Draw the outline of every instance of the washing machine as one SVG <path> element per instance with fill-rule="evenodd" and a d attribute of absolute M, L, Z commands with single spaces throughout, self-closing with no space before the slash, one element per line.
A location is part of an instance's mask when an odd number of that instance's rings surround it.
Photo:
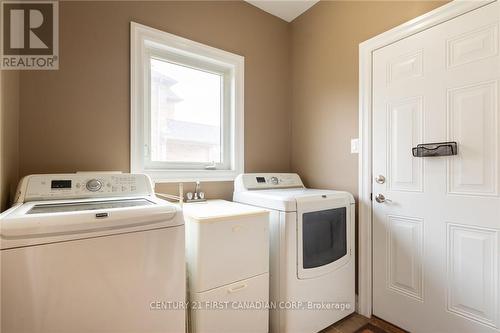
<path fill-rule="evenodd" d="M 318 332 L 355 311 L 355 204 L 353 196 L 348 192 L 305 188 L 299 176 L 291 173 L 279 174 L 242 174 L 235 180 L 233 201 L 265 208 L 270 211 L 270 333 L 309 333 Z"/>
<path fill-rule="evenodd" d="M 21 181 L 17 194 L 17 204 L 0 216 L 1 308 L 1 333 L 43 333 L 66 332 L 78 333 L 101 332 L 138 332 L 179 333 L 185 330 L 185 257 L 184 219 L 180 208 L 157 198 L 150 179 L 144 175 L 104 173 L 100 174 L 79 173 L 75 174 L 30 175 Z"/>

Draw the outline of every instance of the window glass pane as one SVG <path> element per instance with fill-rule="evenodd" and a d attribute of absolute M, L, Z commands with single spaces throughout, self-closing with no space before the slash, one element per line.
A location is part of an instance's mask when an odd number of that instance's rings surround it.
<path fill-rule="evenodd" d="M 151 160 L 163 162 L 183 162 L 222 163 L 222 140 L 221 134 L 222 112 L 222 75 L 212 73 L 151 58 Z"/>

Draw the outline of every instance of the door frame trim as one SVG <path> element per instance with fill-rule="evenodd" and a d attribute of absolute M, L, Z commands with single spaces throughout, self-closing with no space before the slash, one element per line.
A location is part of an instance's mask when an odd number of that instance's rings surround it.
<path fill-rule="evenodd" d="M 372 313 L 372 202 L 371 198 L 372 190 L 372 64 L 373 52 L 381 48 L 464 14 L 499 0 L 475 0 L 469 1 L 455 0 L 359 44 L 359 137 L 360 151 L 358 165 L 358 180 L 359 206 L 358 267 L 359 271 L 357 312 L 367 317 L 371 317 Z"/>

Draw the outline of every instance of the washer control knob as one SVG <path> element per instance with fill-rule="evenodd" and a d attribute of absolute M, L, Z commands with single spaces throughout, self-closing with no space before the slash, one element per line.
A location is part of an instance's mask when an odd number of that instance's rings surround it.
<path fill-rule="evenodd" d="M 279 179 L 276 177 L 271 177 L 270 180 L 271 184 L 276 185 L 280 184 L 279 183 Z"/>
<path fill-rule="evenodd" d="M 87 191 L 88 190 L 92 192 L 96 192 L 99 191 L 102 187 L 102 182 L 97 179 L 90 179 L 86 184 Z"/>

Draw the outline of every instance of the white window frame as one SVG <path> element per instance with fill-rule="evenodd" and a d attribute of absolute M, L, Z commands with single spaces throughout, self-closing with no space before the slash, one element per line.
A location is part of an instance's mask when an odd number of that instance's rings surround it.
<path fill-rule="evenodd" d="M 133 22 L 131 22 L 131 173 L 146 173 L 156 182 L 201 181 L 233 181 L 238 174 L 244 173 L 244 57 L 180 37 Z M 214 165 L 203 163 L 188 163 L 156 162 L 150 161 L 150 110 L 149 106 L 150 96 L 150 56 L 166 59 L 171 62 L 213 72 L 223 76 L 223 105 L 221 133 L 223 162 Z"/>

